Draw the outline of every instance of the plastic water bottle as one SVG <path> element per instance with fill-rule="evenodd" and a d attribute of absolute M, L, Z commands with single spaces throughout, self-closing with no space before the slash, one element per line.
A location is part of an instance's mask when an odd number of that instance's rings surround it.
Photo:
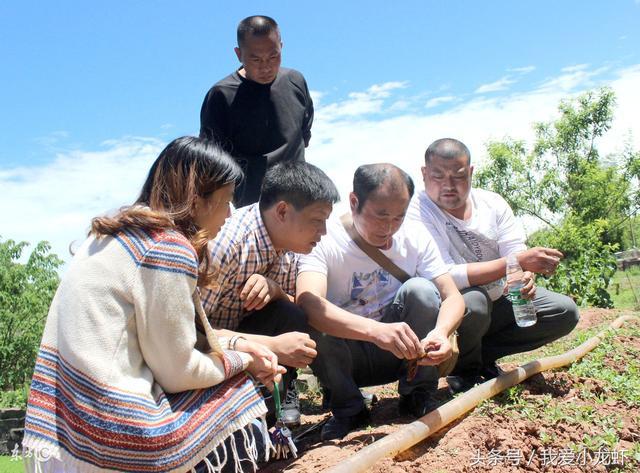
<path fill-rule="evenodd" d="M 536 311 L 533 304 L 530 300 L 522 298 L 521 290 L 523 286 L 523 271 L 514 252 L 507 257 L 506 274 L 508 290 L 508 298 L 512 303 L 515 320 L 518 326 L 523 327 L 528 327 L 534 325 L 537 321 Z"/>

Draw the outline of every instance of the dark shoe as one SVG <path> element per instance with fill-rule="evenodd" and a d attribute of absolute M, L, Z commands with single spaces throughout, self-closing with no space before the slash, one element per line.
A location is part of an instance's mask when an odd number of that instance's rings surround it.
<path fill-rule="evenodd" d="M 370 408 L 378 402 L 378 397 L 374 393 L 370 393 L 360 389 L 360 391 L 363 397 L 364 403 L 367 408 Z M 323 395 L 321 407 L 322 410 L 330 410 L 330 389 L 322 387 L 322 391 Z"/>
<path fill-rule="evenodd" d="M 285 399 L 281 406 L 281 420 L 287 427 L 292 428 L 299 426 L 301 417 L 300 410 L 299 398 L 295 381 L 293 378 L 289 384 Z"/>
<path fill-rule="evenodd" d="M 370 393 L 363 390 L 361 390 L 362 395 L 364 400 L 365 406 L 370 409 L 373 405 L 377 404 L 378 400 L 378 398 L 374 393 Z"/>
<path fill-rule="evenodd" d="M 419 418 L 422 417 L 433 410 L 439 408 L 439 403 L 433 397 L 432 392 L 421 390 L 415 390 L 408 395 L 400 395 L 398 407 L 400 415 L 412 415 Z"/>
<path fill-rule="evenodd" d="M 485 380 L 489 380 L 498 377 L 506 372 L 498 366 L 494 361 L 493 363 L 489 364 L 483 366 L 481 373 Z"/>
<path fill-rule="evenodd" d="M 478 384 L 482 383 L 485 380 L 479 375 L 472 375 L 470 376 L 447 376 L 446 380 L 449 387 L 449 392 L 453 395 L 460 393 L 465 392 L 472 388 Z"/>
<path fill-rule="evenodd" d="M 341 439 L 347 435 L 350 431 L 368 424 L 370 419 L 368 410 L 366 407 L 358 413 L 352 416 L 338 417 L 334 416 L 330 418 L 322 428 L 321 435 L 321 440 L 325 441 Z"/>

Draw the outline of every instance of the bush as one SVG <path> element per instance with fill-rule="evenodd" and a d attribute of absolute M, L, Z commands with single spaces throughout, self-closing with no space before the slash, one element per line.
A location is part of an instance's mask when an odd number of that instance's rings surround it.
<path fill-rule="evenodd" d="M 47 242 L 39 242 L 25 263 L 20 263 L 23 251 L 28 244 L 24 242 L 17 243 L 12 240 L 0 241 L 0 367 L 0 391 L 21 389 L 31 378 L 44 325 L 49 306 L 59 283 L 57 270 L 63 262 L 54 254 L 49 254 L 50 247 Z"/>
<path fill-rule="evenodd" d="M 6 391 L 0 391 L 0 409 L 7 408 L 19 408 L 26 409 L 28 396 L 29 392 L 29 387 L 26 383 L 22 388 Z"/>
<path fill-rule="evenodd" d="M 607 222 L 603 220 L 597 220 L 585 225 L 580 219 L 570 216 L 559 226 L 554 229 L 540 231 L 532 235 L 528 242 L 530 246 L 545 246 L 559 249 L 565 256 L 554 275 L 547 278 L 538 278 L 538 284 L 551 290 L 568 295 L 574 299 L 578 305 L 590 305 L 607 308 L 613 307 L 613 303 L 610 295 L 607 290 L 610 281 L 616 271 L 616 260 L 614 254 L 618 246 L 603 242 L 602 235 L 606 233 L 608 228 Z"/>

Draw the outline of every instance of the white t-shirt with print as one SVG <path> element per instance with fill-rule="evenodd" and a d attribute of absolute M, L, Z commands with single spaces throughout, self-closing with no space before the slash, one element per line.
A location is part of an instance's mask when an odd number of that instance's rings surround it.
<path fill-rule="evenodd" d="M 327 300 L 343 309 L 355 314 L 378 320 L 382 318 L 386 306 L 391 303 L 401 285 L 401 283 L 364 253 L 347 234 L 339 219 L 331 218 L 327 225 L 327 233 L 309 255 L 301 255 L 298 268 L 298 274 L 307 271 L 322 273 L 327 276 Z M 405 221 L 398 231 L 393 235 L 391 249 L 381 251 L 409 275 L 422 277 L 431 280 L 447 272 L 434 240 L 416 223 Z"/>
<path fill-rule="evenodd" d="M 429 198 L 424 190 L 413 196 L 407 214 L 407 219 L 424 225 L 437 244 L 443 259 L 459 289 L 469 287 L 466 263 L 491 261 L 515 252 L 526 250 L 524 229 L 515 218 L 513 212 L 505 200 L 494 192 L 472 188 L 470 194 L 472 208 L 469 220 L 461 220 L 442 210 Z M 492 300 L 497 300 L 503 293 L 506 279 L 502 278 L 484 286 Z"/>

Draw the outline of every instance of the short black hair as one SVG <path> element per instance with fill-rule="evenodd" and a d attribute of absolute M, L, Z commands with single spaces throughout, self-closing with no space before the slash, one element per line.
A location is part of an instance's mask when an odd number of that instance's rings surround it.
<path fill-rule="evenodd" d="M 242 20 L 239 24 L 237 30 L 237 43 L 240 48 L 242 46 L 247 35 L 258 36 L 266 36 L 275 31 L 279 33 L 278 25 L 274 19 L 270 17 L 261 15 L 253 15 L 255 16 L 250 16 Z"/>
<path fill-rule="evenodd" d="M 299 211 L 311 204 L 321 201 L 333 204 L 339 201 L 339 194 L 335 185 L 327 175 L 318 167 L 303 161 L 296 161 L 292 162 L 280 163 L 267 170 L 262 185 L 259 206 L 260 210 L 267 210 L 280 201 L 284 201 L 290 204 Z"/>
<path fill-rule="evenodd" d="M 353 183 L 353 191 L 358 199 L 358 205 L 357 212 L 360 212 L 367 199 L 369 198 L 370 194 L 378 189 L 384 184 L 388 183 L 393 186 L 397 186 L 400 183 L 404 184 L 411 198 L 414 192 L 414 184 L 412 178 L 404 171 L 395 165 L 388 163 L 371 164 L 363 165 L 357 168 L 354 174 Z"/>
<path fill-rule="evenodd" d="M 432 156 L 437 156 L 446 160 L 455 159 L 461 156 L 466 156 L 469 165 L 471 162 L 470 152 L 466 145 L 457 139 L 449 138 L 443 138 L 435 141 L 428 147 L 425 153 L 425 164 L 429 163 Z"/>

